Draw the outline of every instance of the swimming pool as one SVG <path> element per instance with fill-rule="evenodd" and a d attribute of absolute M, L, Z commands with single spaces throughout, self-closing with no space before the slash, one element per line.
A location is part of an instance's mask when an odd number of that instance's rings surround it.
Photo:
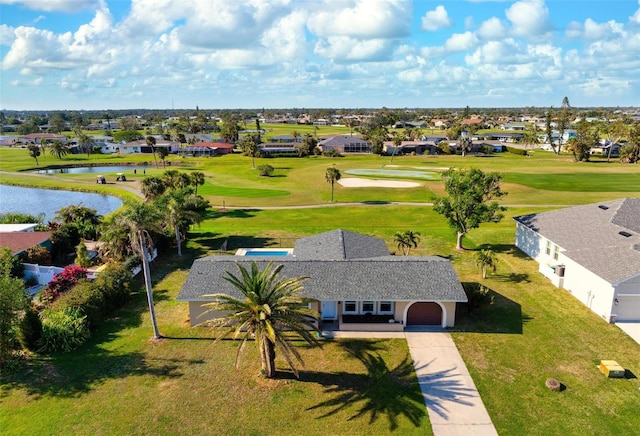
<path fill-rule="evenodd" d="M 261 257 L 281 257 L 292 256 L 294 250 L 290 248 L 240 248 L 234 253 L 238 256 Z"/>

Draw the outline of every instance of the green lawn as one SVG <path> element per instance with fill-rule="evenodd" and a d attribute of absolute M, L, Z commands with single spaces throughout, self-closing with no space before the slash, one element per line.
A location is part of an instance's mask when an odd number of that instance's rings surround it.
<path fill-rule="evenodd" d="M 134 302 L 101 327 L 89 343 L 72 354 L 30 360 L 22 372 L 1 378 L 0 428 L 3 434 L 206 434 L 214 431 L 220 434 L 427 434 L 431 432 L 404 340 L 328 341 L 322 349 L 300 348 L 307 363 L 298 381 L 291 377 L 282 361 L 278 361 L 281 378 L 266 381 L 259 377 L 256 351 L 249 346 L 239 368 L 234 370 L 235 344 L 231 341 L 213 342 L 208 329 L 188 327 L 187 305 L 175 301 L 193 259 L 214 252 L 227 239 L 230 252 L 241 246 L 291 246 L 297 237 L 340 228 L 383 237 L 393 251 L 393 233 L 409 229 L 422 233 L 420 245 L 412 254 L 449 256 L 462 281 L 481 281 L 472 250 L 490 247 L 499 253 L 498 272 L 482 282 L 493 290 L 495 303 L 470 316 L 460 309 L 453 335 L 499 434 L 589 434 L 634 435 L 640 427 L 640 383 L 637 378 L 607 379 L 595 368 L 600 359 L 615 359 L 635 375 L 640 374 L 640 347 L 617 328 L 604 322 L 565 291 L 555 288 L 537 272 L 536 264 L 513 248 L 513 216 L 550 209 L 542 205 L 578 204 L 626 196 L 637 196 L 637 168 L 616 163 L 573 163 L 568 157 L 536 152 L 531 159 L 507 154 L 489 158 L 442 156 L 395 157 L 396 168 L 440 171 L 444 168 L 473 166 L 505 174 L 506 203 L 523 205 L 509 208 L 503 221 L 473 230 L 463 242 L 470 251 L 454 252 L 455 234 L 429 206 L 387 205 L 389 201 L 427 202 L 442 190 L 440 181 L 426 182 L 419 188 L 403 190 L 335 187 L 338 207 L 274 210 L 221 208 L 235 206 L 328 205 L 330 189 L 323 172 L 334 163 L 342 170 L 389 167 L 389 158 L 358 156 L 333 159 L 322 158 L 257 160 L 275 166 L 275 178 L 258 178 L 249 158 L 238 156 L 197 159 L 172 158 L 173 167 L 206 172 L 206 184 L 199 189 L 215 205 L 205 221 L 191 233 L 183 259 L 168 253 L 152 265 L 160 331 L 170 338 L 150 343 L 151 330 L 142 287 L 135 295 Z M 100 189 L 89 176 L 39 177 L 2 174 L 0 182 Z M 34 161 L 23 157 L 25 150 L 0 150 L 0 170 L 30 169 Z M 543 386 L 547 377 L 555 377 L 567 386 L 565 391 L 556 394 Z M 101 156 L 95 160 L 118 163 L 128 159 Z M 106 185 L 110 192 L 123 192 L 115 185 Z M 549 188 L 569 183 L 562 192 Z M 95 162 L 79 156 L 74 162 Z M 149 169 L 148 174 L 161 174 L 162 170 Z M 58 161 L 46 156 L 46 165 Z M 339 205 L 353 201 L 360 206 Z"/>

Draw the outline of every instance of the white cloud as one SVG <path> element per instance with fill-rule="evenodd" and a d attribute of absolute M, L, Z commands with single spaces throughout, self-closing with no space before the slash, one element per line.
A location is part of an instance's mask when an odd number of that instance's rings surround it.
<path fill-rule="evenodd" d="M 496 40 L 503 39 L 506 34 L 506 29 L 501 20 L 495 17 L 493 17 L 483 22 L 477 32 L 477 34 L 481 39 L 490 40 Z"/>
<path fill-rule="evenodd" d="M 327 1 L 321 10 L 311 13 L 307 24 L 310 31 L 319 37 L 342 36 L 365 39 L 396 38 L 409 36 L 411 23 L 411 3 L 404 0 L 387 1 L 381 0 L 357 0 L 345 2 Z M 350 7 L 340 7 L 346 4 Z"/>
<path fill-rule="evenodd" d="M 447 53 L 469 50 L 474 47 L 479 43 L 478 39 L 474 33 L 468 31 L 461 34 L 454 34 L 445 42 L 444 47 Z"/>
<path fill-rule="evenodd" d="M 97 9 L 103 1 L 101 0 L 0 0 L 0 4 L 19 4 L 33 10 L 38 10 L 52 12 L 76 12 L 83 9 Z"/>
<path fill-rule="evenodd" d="M 631 22 L 640 23 L 640 0 L 638 0 L 639 7 L 637 11 L 630 17 L 629 18 Z"/>
<path fill-rule="evenodd" d="M 0 45 L 4 45 L 7 46 L 12 44 L 15 39 L 14 28 L 10 27 L 5 24 L 1 24 L 0 27 Z"/>
<path fill-rule="evenodd" d="M 444 6 L 438 5 L 434 10 L 426 12 L 425 16 L 421 19 L 422 26 L 422 30 L 429 31 L 435 31 L 443 28 L 447 28 L 451 26 L 452 22 Z"/>
<path fill-rule="evenodd" d="M 549 18 L 549 11 L 545 4 L 544 0 L 522 0 L 515 3 L 505 11 L 505 15 L 512 25 L 512 31 L 515 36 L 534 38 L 547 37 L 550 31 L 554 28 Z"/>
<path fill-rule="evenodd" d="M 343 36 L 330 37 L 319 41 L 315 44 L 314 52 L 319 56 L 339 62 L 344 61 L 368 61 L 381 60 L 387 57 L 392 51 L 393 47 L 390 41 L 383 39 L 374 39 L 360 40 Z"/>

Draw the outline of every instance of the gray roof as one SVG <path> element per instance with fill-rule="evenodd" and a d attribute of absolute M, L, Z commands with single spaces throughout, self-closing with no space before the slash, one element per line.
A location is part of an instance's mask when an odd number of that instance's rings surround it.
<path fill-rule="evenodd" d="M 284 265 L 280 275 L 284 277 L 310 277 L 304 283 L 304 295 L 318 300 L 332 300 L 451 301 L 466 302 L 467 298 L 450 261 L 439 257 L 391 256 L 383 239 L 343 230 L 335 230 L 297 240 L 291 257 L 274 259 L 265 257 L 225 256 L 209 256 L 195 261 L 178 297 L 182 301 L 203 301 L 203 294 L 224 293 L 240 297 L 236 289 L 223 278 L 226 271 L 239 275 L 236 262 L 248 268 L 255 260 L 262 270 L 270 261 Z"/>
<path fill-rule="evenodd" d="M 318 145 L 323 146 L 349 145 L 350 144 L 370 144 L 369 142 L 357 136 L 343 135 L 337 135 L 320 141 Z"/>
<path fill-rule="evenodd" d="M 467 302 L 466 296 L 453 267 L 448 260 L 437 257 L 397 256 L 387 256 L 373 259 L 359 260 L 317 260 L 277 259 L 276 264 L 284 264 L 281 275 L 285 277 L 310 277 L 304 283 L 303 295 L 319 300 L 378 300 L 409 301 L 418 300 Z M 203 294 L 224 293 L 239 297 L 238 291 L 222 277 L 227 270 L 237 276 L 239 272 L 235 262 L 249 268 L 253 259 L 242 256 L 210 256 L 195 261 L 177 299 L 183 301 L 206 300 L 201 298 Z M 273 259 L 253 258 L 262 269 Z"/>
<path fill-rule="evenodd" d="M 516 217 L 514 219 L 562 248 L 564 256 L 577 262 L 594 273 L 611 283 L 616 283 L 640 273 L 640 198 L 629 198 L 567 208 L 554 211 Z"/>
<path fill-rule="evenodd" d="M 332 260 L 355 259 L 363 259 L 375 257 L 386 256 L 390 254 L 385 242 L 382 239 L 339 229 L 333 231 L 327 232 L 297 240 L 294 247 L 294 252 L 295 257 L 301 260 Z"/>

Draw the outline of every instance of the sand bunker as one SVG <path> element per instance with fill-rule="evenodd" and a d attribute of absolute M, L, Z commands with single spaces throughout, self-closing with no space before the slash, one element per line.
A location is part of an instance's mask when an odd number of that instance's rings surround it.
<path fill-rule="evenodd" d="M 420 183 L 403 181 L 389 180 L 363 179 L 364 178 L 342 178 L 337 182 L 341 185 L 345 187 L 372 187 L 395 188 L 412 188 L 420 186 Z"/>

